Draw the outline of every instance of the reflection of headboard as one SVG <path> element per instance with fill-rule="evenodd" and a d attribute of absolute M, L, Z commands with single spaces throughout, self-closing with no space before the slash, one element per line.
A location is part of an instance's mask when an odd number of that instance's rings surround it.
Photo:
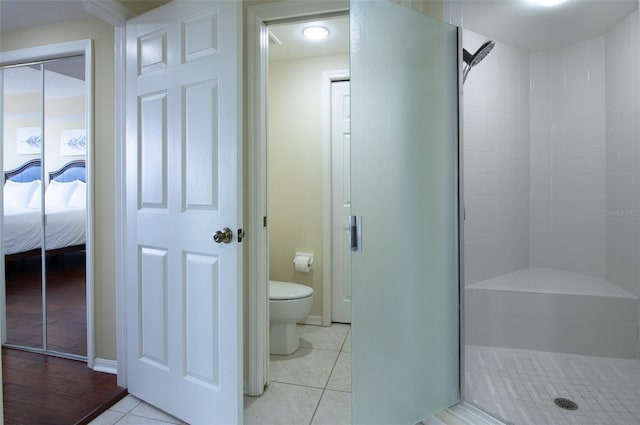
<path fill-rule="evenodd" d="M 58 170 L 49 173 L 49 181 L 54 180 L 60 182 L 71 182 L 75 180 L 86 182 L 86 177 L 85 160 L 76 160 L 68 163 Z"/>
<path fill-rule="evenodd" d="M 11 180 L 15 182 L 19 182 L 24 183 L 42 179 L 41 178 L 41 159 L 35 159 L 29 161 L 17 168 L 12 170 L 6 171 L 4 174 L 4 181 Z"/>

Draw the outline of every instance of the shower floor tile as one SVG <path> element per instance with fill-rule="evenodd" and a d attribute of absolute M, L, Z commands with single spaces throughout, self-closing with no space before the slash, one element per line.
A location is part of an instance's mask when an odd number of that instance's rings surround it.
<path fill-rule="evenodd" d="M 636 425 L 640 423 L 640 362 L 636 359 L 624 359 L 593 357 L 568 354 L 467 345 L 465 355 L 465 369 L 466 401 L 471 403 L 515 425 Z M 578 409 L 574 411 L 563 410 L 554 404 L 555 397 L 569 398 L 578 404 Z"/>

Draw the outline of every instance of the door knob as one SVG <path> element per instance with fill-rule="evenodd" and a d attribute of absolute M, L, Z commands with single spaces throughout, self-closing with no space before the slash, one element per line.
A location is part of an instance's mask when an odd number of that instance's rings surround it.
<path fill-rule="evenodd" d="M 214 241 L 217 243 L 224 243 L 229 244 L 232 240 L 233 235 L 232 230 L 226 227 L 222 230 L 217 230 L 213 236 Z"/>

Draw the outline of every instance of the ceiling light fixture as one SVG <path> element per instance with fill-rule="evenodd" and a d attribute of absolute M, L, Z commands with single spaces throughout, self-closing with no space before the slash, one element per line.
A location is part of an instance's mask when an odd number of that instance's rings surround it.
<path fill-rule="evenodd" d="M 538 6 L 549 7 L 557 6 L 567 1 L 568 0 L 527 0 L 528 2 Z"/>
<path fill-rule="evenodd" d="M 302 30 L 302 34 L 308 39 L 313 40 L 320 40 L 325 38 L 329 35 L 329 31 L 326 27 L 314 25 L 315 26 L 310 26 L 306 27 Z"/>

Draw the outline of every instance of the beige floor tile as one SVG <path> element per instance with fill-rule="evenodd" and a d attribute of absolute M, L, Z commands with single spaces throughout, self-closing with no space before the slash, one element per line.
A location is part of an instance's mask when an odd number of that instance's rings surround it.
<path fill-rule="evenodd" d="M 141 400 L 134 396 L 129 394 L 115 404 L 108 409 L 116 412 L 128 413 L 140 404 Z"/>
<path fill-rule="evenodd" d="M 349 331 L 346 338 L 341 350 L 341 351 L 346 352 L 351 352 L 351 330 L 349 330 Z"/>
<path fill-rule="evenodd" d="M 350 392 L 351 390 L 351 353 L 341 352 L 339 355 L 336 363 L 331 374 L 326 389 Z"/>
<path fill-rule="evenodd" d="M 129 414 L 123 417 L 116 425 L 170 425 L 173 423 L 154 419 Z"/>
<path fill-rule="evenodd" d="M 185 424 L 178 419 L 155 407 L 144 402 L 141 402 L 138 406 L 133 409 L 130 413 L 132 415 L 158 420 L 170 423 L 179 424 Z"/>
<path fill-rule="evenodd" d="M 335 323 L 328 327 L 308 325 L 298 325 L 298 329 L 300 336 L 300 343 L 301 347 L 327 350 L 340 351 L 350 327 L 349 325 Z"/>
<path fill-rule="evenodd" d="M 351 422 L 351 394 L 344 392 L 328 390 L 325 390 L 312 421 L 310 425 L 349 425 Z"/>
<path fill-rule="evenodd" d="M 91 425 L 113 425 L 117 423 L 125 414 L 124 413 L 108 410 L 107 410 L 95 419 L 88 424 Z"/>
<path fill-rule="evenodd" d="M 305 387 L 275 382 L 272 382 L 261 397 L 244 397 L 244 425 L 305 425 L 310 423 L 322 394 L 322 389 Z"/>
<path fill-rule="evenodd" d="M 288 356 L 270 355 L 270 377 L 272 381 L 309 386 L 319 388 L 324 388 L 328 381 L 332 369 L 339 353 L 334 351 L 321 350 L 317 350 L 306 348 L 299 348 L 296 352 Z"/>

